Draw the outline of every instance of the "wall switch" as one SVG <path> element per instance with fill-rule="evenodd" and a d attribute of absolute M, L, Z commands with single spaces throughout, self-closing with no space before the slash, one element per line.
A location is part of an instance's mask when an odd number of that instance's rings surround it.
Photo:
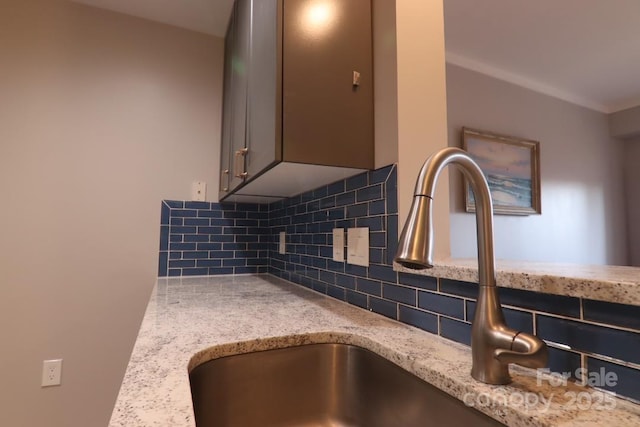
<path fill-rule="evenodd" d="M 44 387 L 60 385 L 61 383 L 62 363 L 62 359 L 57 359 L 53 360 L 46 360 L 43 362 L 42 381 L 41 386 Z"/>
<path fill-rule="evenodd" d="M 286 252 L 286 234 L 284 231 L 279 233 L 279 254 L 285 254 Z"/>
<path fill-rule="evenodd" d="M 198 181 L 196 181 L 192 183 L 192 195 L 191 200 L 194 201 L 205 201 L 206 197 L 206 182 Z"/>
<path fill-rule="evenodd" d="M 347 262 L 351 264 L 367 267 L 369 266 L 369 230 L 368 226 L 363 228 L 349 228 L 347 238 Z"/>
<path fill-rule="evenodd" d="M 339 262 L 344 262 L 344 228 L 337 228 L 333 230 L 333 260 Z"/>

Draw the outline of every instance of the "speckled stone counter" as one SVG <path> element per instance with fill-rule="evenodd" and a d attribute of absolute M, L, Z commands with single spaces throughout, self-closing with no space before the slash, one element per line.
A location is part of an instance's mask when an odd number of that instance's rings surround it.
<path fill-rule="evenodd" d="M 514 381 L 510 386 L 491 386 L 476 382 L 470 378 L 471 356 L 469 348 L 366 311 L 270 276 L 217 276 L 219 277 L 160 279 L 152 293 L 110 422 L 110 427 L 163 426 L 194 426 L 188 374 L 189 370 L 201 363 L 221 356 L 310 343 L 332 342 L 354 344 L 373 351 L 448 393 L 467 402 L 478 402 L 478 409 L 509 426 L 640 426 L 640 406 L 606 396 L 606 404 L 585 406 L 583 402 L 570 402 L 577 393 L 601 393 L 571 385 L 567 387 L 551 387 L 546 381 L 538 382 L 533 371 L 517 367 L 512 370 Z M 521 404 L 510 396 L 537 396 L 539 401 L 530 405 Z"/>
<path fill-rule="evenodd" d="M 552 294 L 577 297 L 633 305 L 640 305 L 640 268 L 624 266 L 590 265 L 544 263 L 496 260 L 496 280 L 498 286 Z M 435 260 L 433 269 L 415 270 L 410 270 L 403 267 L 398 264 L 394 264 L 394 269 L 398 271 L 470 282 L 478 282 L 478 263 L 476 259 L 448 259 L 444 260 Z"/>

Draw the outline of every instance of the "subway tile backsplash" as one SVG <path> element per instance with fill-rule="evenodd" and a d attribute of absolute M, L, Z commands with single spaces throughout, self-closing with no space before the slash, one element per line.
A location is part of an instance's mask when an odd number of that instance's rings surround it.
<path fill-rule="evenodd" d="M 478 289 L 478 284 L 392 271 L 392 262 L 398 240 L 397 175 L 395 165 L 358 175 L 270 205 L 171 201 L 162 201 L 160 243 L 159 276 L 177 276 L 256 273 L 269 273 L 335 298 L 464 344 L 470 345 L 471 328 Z M 549 367 L 555 372 L 567 372 L 574 378 L 578 367 L 593 371 L 603 368 L 619 375 L 619 386 L 608 389 L 640 402 L 640 307 L 505 288 L 500 288 L 499 292 L 507 324 L 519 330 L 536 333 L 550 343 Z M 332 260 L 333 228 L 370 227 L 369 268 Z M 286 255 L 277 253 L 280 231 L 287 232 Z"/>

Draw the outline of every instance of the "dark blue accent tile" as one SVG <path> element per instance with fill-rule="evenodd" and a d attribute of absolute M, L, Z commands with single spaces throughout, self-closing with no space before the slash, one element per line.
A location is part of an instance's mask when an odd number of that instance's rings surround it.
<path fill-rule="evenodd" d="M 182 268 L 195 267 L 195 260 L 193 259 L 191 260 L 169 260 L 169 268 Z"/>
<path fill-rule="evenodd" d="M 389 165 L 369 172 L 369 180 L 371 185 L 384 182 L 386 181 L 394 165 Z"/>
<path fill-rule="evenodd" d="M 185 251 L 187 252 L 183 252 L 183 259 L 202 259 L 209 258 L 209 252 L 207 251 Z"/>
<path fill-rule="evenodd" d="M 376 200 L 378 201 L 373 201 L 368 203 L 368 210 L 370 215 L 384 215 L 386 212 L 386 205 L 385 200 Z"/>
<path fill-rule="evenodd" d="M 362 204 L 351 205 L 346 207 L 346 212 L 347 210 L 346 217 L 348 218 L 363 217 L 368 215 L 368 207 L 367 203 L 360 203 Z"/>
<path fill-rule="evenodd" d="M 356 282 L 357 284 L 356 289 L 361 292 L 371 295 L 381 296 L 381 282 L 362 278 L 357 278 Z"/>
<path fill-rule="evenodd" d="M 224 227 L 223 230 L 223 234 L 232 235 L 236 235 L 247 234 L 247 228 L 243 227 Z"/>
<path fill-rule="evenodd" d="M 203 219 L 209 221 L 211 226 L 225 227 L 226 226 L 234 226 L 234 224 L 235 220 L 231 219 L 217 218 L 212 218 L 210 219 Z"/>
<path fill-rule="evenodd" d="M 319 249 L 319 256 L 327 258 L 331 258 L 333 257 L 333 253 L 332 248 L 331 246 L 320 246 Z"/>
<path fill-rule="evenodd" d="M 455 341 L 470 346 L 471 342 L 471 325 L 463 322 L 443 317 L 440 317 L 440 334 L 441 336 Z"/>
<path fill-rule="evenodd" d="M 220 248 L 212 248 L 212 250 L 216 250 L 220 249 L 227 250 L 237 250 L 242 251 L 247 249 L 247 243 L 221 243 L 222 247 Z M 220 245 L 220 243 L 217 244 Z"/>
<path fill-rule="evenodd" d="M 166 251 L 168 250 L 169 240 L 169 226 L 161 226 L 160 235 L 160 241 L 159 245 L 160 251 Z"/>
<path fill-rule="evenodd" d="M 397 170 L 394 168 L 390 174 L 385 184 L 385 188 L 387 205 L 387 214 L 398 214 L 397 177 Z"/>
<path fill-rule="evenodd" d="M 165 277 L 167 276 L 168 258 L 168 253 L 166 252 L 160 252 L 159 257 L 158 276 L 161 277 Z"/>
<path fill-rule="evenodd" d="M 387 218 L 387 250 L 388 257 L 387 262 L 388 265 L 393 265 L 393 260 L 397 251 L 398 239 L 398 219 L 397 215 L 388 215 Z"/>
<path fill-rule="evenodd" d="M 326 211 L 326 220 L 332 221 L 336 220 L 340 220 L 345 218 L 345 213 L 344 208 L 334 208 L 336 209 L 331 209 Z"/>
<path fill-rule="evenodd" d="M 401 305 L 399 307 L 399 321 L 419 328 L 431 333 L 436 334 L 438 333 L 438 320 L 436 315 L 405 306 Z"/>
<path fill-rule="evenodd" d="M 184 226 L 171 226 L 169 231 L 173 234 L 196 234 L 196 232 L 197 228 L 192 226 L 188 227 Z"/>
<path fill-rule="evenodd" d="M 360 202 L 379 199 L 383 198 L 382 193 L 382 184 L 378 184 L 373 186 L 367 187 L 357 190 L 357 201 Z"/>
<path fill-rule="evenodd" d="M 464 318 L 464 300 L 457 298 L 434 293 L 422 291 L 418 291 L 418 307 L 427 310 L 437 313 L 443 314 L 463 320 Z"/>
<path fill-rule="evenodd" d="M 380 216 L 376 216 L 372 217 L 358 218 L 356 222 L 357 227 L 368 227 L 371 232 L 380 231 L 384 231 L 384 220 L 383 222 L 384 217 Z"/>
<path fill-rule="evenodd" d="M 383 283 L 383 298 L 391 300 L 412 306 L 416 306 L 416 289 L 407 288 L 400 286 L 392 285 Z"/>
<path fill-rule="evenodd" d="M 170 220 L 170 209 L 168 205 L 162 201 L 161 206 L 161 225 L 168 225 Z"/>
<path fill-rule="evenodd" d="M 181 259 L 182 257 L 182 252 L 169 252 L 169 259 L 173 260 L 177 259 Z"/>
<path fill-rule="evenodd" d="M 533 334 L 533 316 L 531 313 L 505 308 L 502 309 L 507 325 L 516 330 Z M 475 315 L 476 301 L 466 301 L 467 317 L 466 321 L 472 322 Z"/>
<path fill-rule="evenodd" d="M 357 276 L 366 277 L 367 275 L 367 268 L 362 266 L 347 263 L 344 267 L 344 271 L 345 273 Z"/>
<path fill-rule="evenodd" d="M 369 243 L 371 247 L 385 248 L 386 246 L 386 233 L 384 232 L 370 232 L 369 235 Z"/>
<path fill-rule="evenodd" d="M 165 200 L 164 202 L 171 208 L 174 209 L 179 209 L 184 208 L 184 202 L 182 201 Z"/>
<path fill-rule="evenodd" d="M 208 242 L 209 240 L 209 236 L 207 235 L 189 235 L 189 234 L 183 236 L 183 241 L 188 243 L 197 242 Z"/>
<path fill-rule="evenodd" d="M 329 196 L 331 197 L 326 197 L 320 200 L 319 203 L 319 208 L 321 209 L 325 209 L 332 208 L 336 206 L 336 197 L 334 196 Z"/>
<path fill-rule="evenodd" d="M 341 228 L 346 229 L 355 227 L 355 220 L 351 219 L 347 220 L 339 221 L 336 221 L 335 226 L 335 228 Z"/>
<path fill-rule="evenodd" d="M 640 384 L 640 370 L 631 368 L 589 357 L 587 363 L 587 367 L 590 373 L 597 372 L 600 378 L 607 380 L 602 374 L 612 373 L 617 376 L 617 382 L 611 378 L 610 385 L 605 384 L 599 387 L 613 392 L 619 395 L 629 397 L 636 400 L 640 400 L 640 387 L 637 386 Z M 616 382 L 615 386 L 612 382 Z"/>
<path fill-rule="evenodd" d="M 325 259 L 319 258 L 315 258 L 315 256 L 312 260 L 311 264 L 313 267 L 325 270 L 327 269 L 327 260 Z"/>
<path fill-rule="evenodd" d="M 343 193 L 345 190 L 345 184 L 344 180 L 340 180 L 327 186 L 327 196 L 336 195 L 334 194 Z"/>
<path fill-rule="evenodd" d="M 355 191 L 351 191 L 349 192 L 337 195 L 335 199 L 335 205 L 338 206 L 350 205 L 355 203 Z"/>
<path fill-rule="evenodd" d="M 325 283 L 323 283 L 313 279 L 310 279 L 310 284 L 312 289 L 323 294 L 328 294 L 328 285 Z"/>
<path fill-rule="evenodd" d="M 336 275 L 335 273 L 322 270 L 320 270 L 319 275 L 319 280 L 323 281 L 330 284 L 336 284 Z"/>
<path fill-rule="evenodd" d="M 247 261 L 247 266 L 260 266 L 267 265 L 268 263 L 268 259 L 258 258 L 249 258 L 245 261 Z"/>
<path fill-rule="evenodd" d="M 243 211 L 224 210 L 223 213 L 223 218 L 231 219 L 246 219 L 247 217 L 247 212 Z"/>
<path fill-rule="evenodd" d="M 223 259 L 222 262 L 222 266 L 225 267 L 247 266 L 247 260 L 245 259 L 232 258 L 230 259 Z"/>
<path fill-rule="evenodd" d="M 573 350 L 584 351 L 607 356 L 634 363 L 640 363 L 640 333 L 632 332 L 599 326 L 580 322 L 541 315 L 537 315 L 537 333 L 541 338 L 558 343 L 569 345 Z"/>
<path fill-rule="evenodd" d="M 187 226 L 209 226 L 210 224 L 210 219 L 206 218 L 185 218 L 184 221 L 184 225 Z"/>
<path fill-rule="evenodd" d="M 636 306 L 607 302 L 584 299 L 583 302 L 583 309 L 584 319 L 614 325 L 640 330 L 640 306 Z"/>
<path fill-rule="evenodd" d="M 366 295 L 350 290 L 346 290 L 346 301 L 351 304 L 359 307 L 364 309 L 368 309 L 368 298 Z"/>
<path fill-rule="evenodd" d="M 315 245 L 326 245 L 327 243 L 327 235 L 325 234 L 315 234 L 314 236 L 313 234 L 312 243 Z"/>
<path fill-rule="evenodd" d="M 346 179 L 345 187 L 347 191 L 352 190 L 363 187 L 366 187 L 368 184 L 368 173 L 365 172 L 355 176 Z"/>
<path fill-rule="evenodd" d="M 237 226 L 248 227 L 259 227 L 259 221 L 255 219 L 236 219 L 235 221 L 235 225 Z"/>
<path fill-rule="evenodd" d="M 508 305 L 552 313 L 579 318 L 580 314 L 580 303 L 579 298 L 541 293 L 500 287 L 499 292 L 500 300 L 503 305 Z"/>
<path fill-rule="evenodd" d="M 184 218 L 179 218 L 171 217 L 170 220 L 170 225 L 173 226 L 180 226 L 184 225 Z"/>
<path fill-rule="evenodd" d="M 393 283 L 397 283 L 397 274 L 392 267 L 387 266 L 375 265 L 371 265 L 369 268 L 369 277 Z"/>
<path fill-rule="evenodd" d="M 200 260 L 196 260 L 196 267 L 219 267 L 222 265 L 222 261 L 220 260 L 202 259 L 198 259 Z"/>
<path fill-rule="evenodd" d="M 185 202 L 185 208 L 188 209 L 203 209 L 210 210 L 211 208 L 211 203 L 207 202 L 199 201 L 189 201 Z"/>
<path fill-rule="evenodd" d="M 208 274 L 211 275 L 220 275 L 233 274 L 234 272 L 234 268 L 230 267 L 213 267 L 208 269 Z"/>
<path fill-rule="evenodd" d="M 236 235 L 235 237 L 235 241 L 239 243 L 255 243 L 259 241 L 259 237 L 256 235 Z M 232 238 L 231 241 L 233 240 Z"/>
<path fill-rule="evenodd" d="M 369 259 L 370 263 L 375 264 L 383 264 L 384 262 L 384 250 L 380 248 L 370 248 L 369 253 Z"/>
<path fill-rule="evenodd" d="M 398 304 L 390 301 L 385 300 L 370 296 L 369 299 L 370 309 L 374 312 L 390 318 L 395 320 L 397 317 Z"/>
<path fill-rule="evenodd" d="M 173 251 L 184 251 L 195 250 L 196 248 L 196 243 L 170 243 L 170 250 Z"/>
<path fill-rule="evenodd" d="M 479 291 L 479 287 L 477 283 L 459 281 L 450 279 L 440 278 L 440 291 L 444 293 L 466 297 L 476 299 Z"/>
<path fill-rule="evenodd" d="M 343 287 L 354 290 L 356 289 L 356 278 L 352 276 L 343 275 L 343 274 L 336 273 L 335 276 L 336 284 Z"/>
<path fill-rule="evenodd" d="M 198 227 L 198 234 L 204 235 L 203 234 L 209 235 L 212 234 L 222 234 L 222 231 L 223 227 L 216 227 L 200 226 L 202 227 Z"/>
<path fill-rule="evenodd" d="M 189 217 L 197 217 L 197 212 L 199 212 L 195 210 L 179 209 L 173 209 L 171 213 L 171 216 L 176 217 L 184 217 L 182 218 Z"/>
<path fill-rule="evenodd" d="M 169 237 L 169 241 L 172 242 L 179 243 L 183 241 L 183 235 L 181 234 L 171 234 Z"/>
<path fill-rule="evenodd" d="M 327 296 L 328 295 L 339 300 L 344 301 L 346 300 L 346 292 L 344 288 L 337 287 L 332 285 L 326 285 Z"/>
<path fill-rule="evenodd" d="M 327 196 L 328 194 L 327 186 L 322 186 L 322 187 L 315 189 L 312 193 L 312 199 L 320 199 Z"/>
<path fill-rule="evenodd" d="M 398 275 L 398 282 L 405 285 L 419 288 L 429 290 L 437 290 L 437 279 L 434 277 L 418 275 L 400 272 Z"/>
<path fill-rule="evenodd" d="M 222 212 L 217 210 L 198 210 L 198 217 L 205 218 L 222 218 Z"/>
<path fill-rule="evenodd" d="M 261 205 L 259 204 L 242 203 L 238 203 L 236 207 L 237 210 L 246 211 L 248 212 L 251 211 L 257 212 L 261 210 Z"/>
<path fill-rule="evenodd" d="M 268 212 L 247 212 L 247 218 L 249 219 L 268 220 L 269 217 Z"/>
<path fill-rule="evenodd" d="M 569 378 L 578 379 L 575 374 L 577 369 L 581 368 L 581 358 L 579 354 L 551 347 L 548 347 L 548 367 L 551 372 L 562 374 Z"/>
<path fill-rule="evenodd" d="M 169 277 L 174 277 L 181 276 L 181 269 L 177 268 L 178 269 L 169 269 Z"/>
<path fill-rule="evenodd" d="M 234 240 L 234 236 L 232 235 L 210 235 L 209 237 L 209 241 L 212 242 L 216 243 L 233 242 Z M 243 237 L 241 236 L 236 236 L 239 237 Z"/>

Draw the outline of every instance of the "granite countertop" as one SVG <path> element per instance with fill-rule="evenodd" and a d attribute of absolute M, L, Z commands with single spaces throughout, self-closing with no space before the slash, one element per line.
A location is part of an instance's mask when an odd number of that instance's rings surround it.
<path fill-rule="evenodd" d="M 354 344 L 375 352 L 457 398 L 473 401 L 489 396 L 491 404 L 478 409 L 509 426 L 637 426 L 640 421 L 640 406 L 606 395 L 606 405 L 593 405 L 589 410 L 571 400 L 578 393 L 598 394 L 602 403 L 602 392 L 570 385 L 566 387 L 552 387 L 545 380 L 539 386 L 534 371 L 517 367 L 512 368 L 514 380 L 510 386 L 491 386 L 474 381 L 470 376 L 471 354 L 467 347 L 361 309 L 268 275 L 159 279 L 150 299 L 112 415 L 110 426 L 178 426 L 193 427 L 194 423 L 188 375 L 189 370 L 203 362 L 226 355 L 311 343 L 331 342 Z M 506 396 L 525 395 L 538 396 L 538 404 L 502 406 Z"/>
<path fill-rule="evenodd" d="M 559 295 L 570 296 L 625 304 L 640 305 L 640 268 L 627 266 L 589 265 L 496 260 L 496 280 L 498 286 L 539 292 Z M 393 264 L 396 271 L 478 283 L 478 261 L 474 259 L 446 259 L 435 261 L 433 269 L 415 270 L 409 270 L 397 264 Z"/>

